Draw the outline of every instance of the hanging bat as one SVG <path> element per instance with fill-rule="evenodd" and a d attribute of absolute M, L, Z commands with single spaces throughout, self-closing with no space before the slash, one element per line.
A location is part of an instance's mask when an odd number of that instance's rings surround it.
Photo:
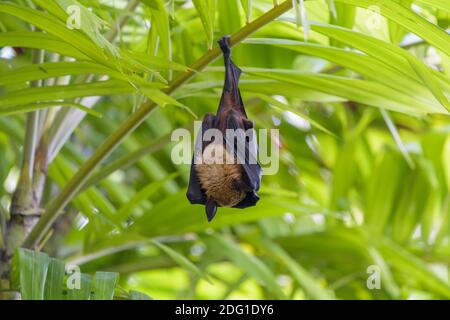
<path fill-rule="evenodd" d="M 219 106 L 216 115 L 209 113 L 204 116 L 201 131 L 198 137 L 191 167 L 189 184 L 187 192 L 187 197 L 191 204 L 204 204 L 208 221 L 213 220 L 218 207 L 225 207 L 244 208 L 255 205 L 259 199 L 257 192 L 259 190 L 262 173 L 261 168 L 256 159 L 257 149 L 257 143 L 254 135 L 253 122 L 248 120 L 238 86 L 241 70 L 232 62 L 229 37 L 225 36 L 218 41 L 224 57 L 225 69 L 225 81 Z M 237 135 L 231 140 L 226 136 L 229 129 L 236 130 L 240 129 L 253 134 L 252 138 Z M 215 129 L 220 131 L 224 138 L 218 141 L 212 139 L 208 140 L 205 135 L 208 129 Z M 225 160 L 218 163 L 217 159 Z"/>

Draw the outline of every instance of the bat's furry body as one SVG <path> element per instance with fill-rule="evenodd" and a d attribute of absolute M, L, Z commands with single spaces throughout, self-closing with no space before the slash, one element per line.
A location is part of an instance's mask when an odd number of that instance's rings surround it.
<path fill-rule="evenodd" d="M 241 164 L 237 164 L 236 158 L 232 155 L 228 154 L 223 144 L 211 143 L 204 150 L 202 159 L 197 159 L 197 163 L 195 167 L 199 181 L 206 194 L 207 198 L 214 199 L 221 207 L 231 207 L 236 205 L 245 198 L 246 193 L 240 187 L 239 183 L 243 178 L 243 169 Z M 226 158 L 227 156 L 233 158 L 233 163 L 227 163 Z M 218 157 L 222 158 L 222 163 L 215 163 Z M 214 158 L 210 158 L 212 154 Z"/>
<path fill-rule="evenodd" d="M 192 164 L 187 197 L 192 204 L 205 204 L 208 222 L 214 217 L 218 206 L 226 207 L 243 208 L 254 206 L 259 199 L 257 192 L 260 186 L 261 174 L 261 169 L 258 163 L 249 161 L 251 154 L 250 149 L 253 153 L 257 150 L 256 139 L 252 139 L 245 143 L 245 161 L 237 162 L 237 149 L 226 150 L 227 141 L 210 141 L 206 142 L 202 139 L 200 152 L 196 152 Z M 225 37 L 218 41 L 223 52 L 226 72 L 223 92 L 218 110 L 216 115 L 206 114 L 202 123 L 202 134 L 209 129 L 218 129 L 226 137 L 226 129 L 234 129 L 253 130 L 253 123 L 248 120 L 239 90 L 238 84 L 241 71 L 232 61 L 230 57 L 230 50 L 229 37 Z M 216 162 L 223 156 L 222 162 Z M 227 161 L 231 158 L 235 161 Z M 253 154 L 254 159 L 257 154 Z"/>

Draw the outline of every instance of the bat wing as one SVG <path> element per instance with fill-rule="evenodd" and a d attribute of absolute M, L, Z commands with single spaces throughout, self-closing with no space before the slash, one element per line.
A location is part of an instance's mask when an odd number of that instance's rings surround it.
<path fill-rule="evenodd" d="M 238 141 L 229 139 L 225 139 L 225 142 L 229 148 L 233 146 L 234 148 L 234 152 L 240 164 L 242 165 L 244 173 L 243 177 L 242 186 L 248 195 L 238 204 L 233 207 L 238 208 L 244 208 L 255 205 L 259 199 L 257 192 L 259 189 L 262 176 L 262 171 L 257 159 L 257 155 L 258 149 L 257 145 L 256 134 L 253 128 L 253 122 L 240 118 L 237 113 L 231 113 L 227 121 L 227 128 L 236 130 L 238 129 L 242 129 L 247 132 L 248 136 L 238 138 L 245 146 L 244 150 L 240 150 Z"/>
<path fill-rule="evenodd" d="M 234 207 L 239 208 L 244 208 L 255 205 L 259 199 L 257 192 L 259 189 L 262 176 L 262 171 L 260 166 L 256 159 L 257 145 L 255 137 L 246 144 L 245 152 L 246 150 L 246 156 L 245 160 L 242 164 L 245 173 L 244 178 L 244 183 L 250 188 L 248 188 L 246 197 L 237 205 Z"/>
<path fill-rule="evenodd" d="M 259 199 L 259 197 L 257 193 L 254 191 L 250 191 L 252 192 L 247 192 L 247 194 L 245 198 L 238 204 L 233 207 L 235 208 L 239 208 L 241 209 L 253 206 L 255 206 Z"/>
<path fill-rule="evenodd" d="M 207 200 L 206 196 L 200 185 L 200 183 L 196 171 L 194 167 L 194 161 L 196 156 L 199 152 L 202 153 L 205 146 L 206 146 L 202 138 L 202 134 L 208 129 L 213 128 L 215 123 L 216 117 L 211 114 L 206 114 L 202 123 L 202 129 L 199 133 L 196 139 L 195 148 L 190 171 L 190 176 L 189 183 L 187 191 L 187 197 L 191 204 L 206 204 Z"/>
<path fill-rule="evenodd" d="M 253 124 L 251 121 L 247 121 L 247 126 L 245 126 L 247 130 L 251 130 L 251 136 L 247 142 L 246 140 L 245 157 L 245 161 L 243 165 L 244 170 L 248 178 L 248 182 L 251 189 L 255 191 L 259 191 L 262 175 L 262 171 L 260 166 L 257 160 L 258 148 L 257 144 L 256 133 L 253 128 Z"/>

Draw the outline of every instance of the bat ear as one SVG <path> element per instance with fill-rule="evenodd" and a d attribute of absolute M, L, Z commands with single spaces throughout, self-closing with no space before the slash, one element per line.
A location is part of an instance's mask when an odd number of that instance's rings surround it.
<path fill-rule="evenodd" d="M 207 217 L 208 222 L 210 222 L 214 217 L 217 211 L 217 205 L 215 201 L 211 199 L 208 199 L 206 203 L 205 209 Z"/>

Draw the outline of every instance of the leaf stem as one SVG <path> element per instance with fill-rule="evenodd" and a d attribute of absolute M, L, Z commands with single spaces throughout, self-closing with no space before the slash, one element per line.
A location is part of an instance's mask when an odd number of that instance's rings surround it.
<path fill-rule="evenodd" d="M 92 174 L 97 165 L 112 153 L 128 135 L 132 132 L 158 107 L 152 102 L 145 103 L 122 124 L 116 131 L 112 133 L 96 151 L 80 168 L 57 197 L 50 202 L 38 223 L 24 242 L 23 246 L 27 248 L 35 248 L 48 231 L 58 215 L 64 208 L 79 192 Z M 247 25 L 231 36 L 230 40 L 231 46 L 234 46 L 249 36 L 287 11 L 292 7 L 292 2 L 288 0 L 270 10 Z M 218 47 L 209 51 L 191 65 L 189 70 L 176 77 L 165 91 L 167 94 L 171 94 L 200 71 L 220 57 L 221 53 Z"/>
<path fill-rule="evenodd" d="M 33 166 L 35 154 L 36 145 L 38 137 L 37 138 L 38 132 L 37 133 L 38 125 L 38 113 L 35 111 L 28 114 L 26 122 L 26 128 L 22 165 L 22 170 L 25 170 L 28 163 L 28 176 L 30 180 L 32 180 L 33 174 Z M 43 50 L 39 50 L 35 49 L 33 52 L 33 64 L 38 64 L 42 63 L 44 58 L 44 54 Z M 42 80 L 36 80 L 31 82 L 30 87 L 40 87 Z"/>

